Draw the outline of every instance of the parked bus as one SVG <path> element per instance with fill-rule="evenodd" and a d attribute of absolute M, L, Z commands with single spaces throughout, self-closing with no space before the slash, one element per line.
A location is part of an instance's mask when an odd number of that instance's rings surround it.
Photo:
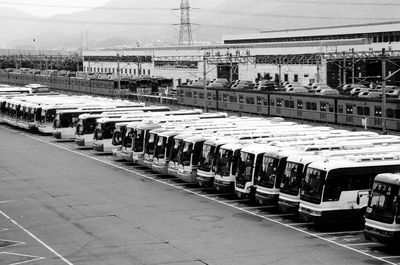
<path fill-rule="evenodd" d="M 399 201 L 400 197 L 399 189 L 400 185 L 400 173 L 383 173 L 377 175 L 374 180 L 369 196 L 368 204 L 366 209 L 364 234 L 366 239 L 375 241 L 392 246 L 396 246 L 400 241 L 400 205 Z M 359 205 L 362 199 L 358 195 L 357 200 Z"/>
<path fill-rule="evenodd" d="M 344 150 L 344 151 L 309 154 L 307 152 L 303 155 L 294 155 L 288 157 L 284 175 L 283 175 L 280 186 L 280 190 L 278 204 L 278 208 L 282 211 L 297 214 L 299 209 L 300 199 L 301 184 L 306 176 L 308 166 L 313 162 L 325 159 L 327 157 L 343 156 L 343 154 L 350 153 L 344 149 L 354 149 L 355 154 L 356 153 L 370 152 L 370 146 L 363 143 L 352 142 L 350 141 L 347 143 L 334 145 L 336 150 Z M 393 147 L 384 146 L 383 148 L 387 150 L 391 150 L 391 148 L 398 148 L 398 144 Z"/>
<path fill-rule="evenodd" d="M 400 139 L 395 139 L 389 136 L 361 136 L 361 137 L 356 134 L 348 133 L 331 135 L 323 140 L 309 140 L 305 141 L 303 140 L 295 142 L 287 142 L 276 144 L 272 143 L 270 144 L 279 147 L 277 150 L 270 150 L 264 154 L 263 163 L 257 178 L 256 193 L 256 200 L 259 204 L 270 205 L 277 205 L 280 192 L 281 179 L 285 171 L 286 161 L 289 155 L 293 155 L 296 151 L 296 147 L 317 145 L 325 142 L 329 143 L 333 141 L 356 141 L 362 145 L 360 147 L 365 148 L 389 144 L 400 143 Z M 309 151 L 317 151 L 310 148 L 308 148 Z M 365 142 L 363 144 L 362 142 L 364 138 Z M 335 154 L 332 151 L 331 154 Z"/>
<path fill-rule="evenodd" d="M 308 167 L 301 191 L 300 200 L 299 215 L 302 220 L 311 221 L 320 224 L 329 224 L 356 223 L 362 225 L 364 224 L 364 215 L 367 207 L 368 195 L 374 179 L 377 174 L 398 172 L 400 169 L 400 152 L 389 153 L 385 153 L 350 155 L 340 159 L 329 159 L 321 160 L 311 163 Z"/>
<path fill-rule="evenodd" d="M 62 110 L 57 113 L 54 122 L 53 132 L 53 136 L 57 139 L 75 139 L 76 135 L 76 126 L 80 115 L 85 114 L 102 114 L 105 116 L 109 114 L 113 115 L 136 112 L 159 111 L 168 111 L 168 108 L 162 108 L 152 106 L 148 107 L 143 107 L 142 104 L 137 104 L 139 105 L 126 108 L 117 108 L 113 106 L 101 106 L 84 109 L 79 108 L 77 109 Z"/>

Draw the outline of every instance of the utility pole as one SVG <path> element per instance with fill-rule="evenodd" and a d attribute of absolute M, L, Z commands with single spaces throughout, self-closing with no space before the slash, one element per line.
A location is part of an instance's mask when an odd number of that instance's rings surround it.
<path fill-rule="evenodd" d="M 278 88 L 281 88 L 281 80 L 282 68 L 281 70 L 282 66 L 282 59 L 280 54 L 278 57 L 278 66 L 279 70 L 278 79 Z"/>
<path fill-rule="evenodd" d="M 386 61 L 385 48 L 383 48 L 382 51 L 382 85 L 381 83 L 382 89 L 382 132 L 385 133 L 386 133 Z"/>
<path fill-rule="evenodd" d="M 233 81 L 233 66 L 232 57 L 232 53 L 229 53 L 230 70 L 230 76 L 229 81 L 231 85 Z"/>
<path fill-rule="evenodd" d="M 188 45 L 192 45 L 193 43 L 191 26 L 190 17 L 190 7 L 189 0 L 181 0 L 180 11 L 181 11 L 180 24 L 179 40 L 178 45 L 183 45 L 184 43 L 184 39 L 187 38 L 187 43 Z"/>
<path fill-rule="evenodd" d="M 322 63 L 321 60 L 321 56 L 318 56 L 320 57 L 316 60 L 317 68 L 317 75 L 316 80 L 317 78 L 316 82 L 319 83 L 320 81 L 320 64 Z"/>
<path fill-rule="evenodd" d="M 351 49 L 352 55 L 352 84 L 356 83 L 355 82 L 355 59 L 354 48 Z"/>
<path fill-rule="evenodd" d="M 207 69 L 206 65 L 207 61 L 206 55 L 204 55 L 203 58 L 203 77 L 204 85 L 203 83 L 204 89 L 204 105 L 205 111 L 207 114 L 208 110 L 208 106 L 207 89 L 207 85 L 206 81 L 207 75 Z"/>
<path fill-rule="evenodd" d="M 343 52 L 343 84 L 347 84 L 347 65 L 346 54 L 347 53 Z"/>
<path fill-rule="evenodd" d="M 117 70 L 118 86 L 118 94 L 120 97 L 121 93 L 121 82 L 120 67 L 120 57 L 118 52 L 117 57 Z"/>

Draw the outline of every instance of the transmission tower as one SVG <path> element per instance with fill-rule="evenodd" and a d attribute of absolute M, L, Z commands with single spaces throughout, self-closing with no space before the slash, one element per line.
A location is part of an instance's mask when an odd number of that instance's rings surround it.
<path fill-rule="evenodd" d="M 181 11 L 180 26 L 179 41 L 178 45 L 182 45 L 184 44 L 193 45 L 192 32 L 190 18 L 190 7 L 189 0 L 181 0 L 180 11 Z M 186 39 L 186 43 L 185 42 Z"/>

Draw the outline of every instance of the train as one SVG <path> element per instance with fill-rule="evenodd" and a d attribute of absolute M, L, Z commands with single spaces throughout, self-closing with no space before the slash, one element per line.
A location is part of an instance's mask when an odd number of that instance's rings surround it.
<path fill-rule="evenodd" d="M 119 79 L 117 75 L 102 73 L 89 73 L 51 70 L 19 69 L 8 68 L 6 69 L 0 69 L 0 83 L 16 85 L 21 86 L 29 84 L 38 83 L 42 85 L 47 86 L 56 91 L 69 94 L 89 94 L 97 96 L 111 97 L 114 98 L 118 97 L 128 99 L 146 101 L 153 103 L 159 103 L 175 105 L 177 101 L 174 96 L 173 79 L 156 76 L 137 76 L 121 75 Z M 160 96 L 164 97 L 160 101 Z"/>
<path fill-rule="evenodd" d="M 134 100 L 138 100 L 153 104 L 158 103 L 190 108 L 202 108 L 209 111 L 222 111 L 242 115 L 278 117 L 300 121 L 351 127 L 358 129 L 363 128 L 368 129 L 396 132 L 400 132 L 400 99 L 388 97 L 384 100 L 380 98 L 363 98 L 346 95 L 319 95 L 311 93 L 287 93 L 283 91 L 270 90 L 238 89 L 184 85 L 173 87 L 173 79 L 158 77 L 133 77 L 125 76 L 121 77 L 119 82 L 120 90 L 118 86 L 118 80 L 113 76 L 97 74 L 75 73 L 71 74 L 48 70 L 44 71 L 0 69 L 0 82 L 9 84 L 24 85 L 31 83 L 39 83 L 57 91 L 74 94 L 87 94 L 111 97 L 120 97 Z"/>
<path fill-rule="evenodd" d="M 384 103 L 382 98 L 363 98 L 345 95 L 319 95 L 311 93 L 287 93 L 284 91 L 262 91 L 247 89 L 238 89 L 238 90 L 218 88 L 208 88 L 189 86 L 177 86 L 177 96 L 178 104 L 182 106 L 237 113 L 240 115 L 257 115 L 264 116 L 279 117 L 301 121 L 352 127 L 357 128 L 373 129 L 386 131 L 400 131 L 400 99 L 396 98 L 386 98 Z M 384 116 L 383 106 L 385 104 L 386 114 Z"/>

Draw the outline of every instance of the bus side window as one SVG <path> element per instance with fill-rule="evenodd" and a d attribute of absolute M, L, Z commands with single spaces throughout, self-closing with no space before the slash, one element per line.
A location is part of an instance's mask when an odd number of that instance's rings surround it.
<path fill-rule="evenodd" d="M 202 149 L 203 143 L 196 143 L 193 150 L 192 165 L 198 165 L 199 161 L 199 157 L 202 151 Z"/>

